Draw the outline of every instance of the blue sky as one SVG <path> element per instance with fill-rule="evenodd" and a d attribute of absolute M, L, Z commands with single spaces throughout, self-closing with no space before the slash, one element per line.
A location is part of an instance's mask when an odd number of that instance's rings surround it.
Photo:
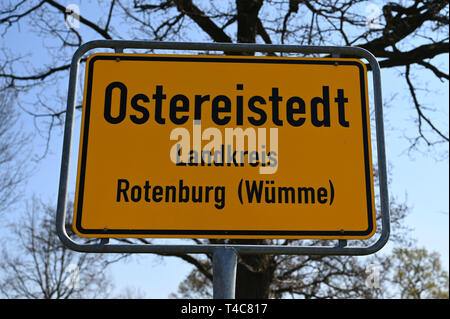
<path fill-rule="evenodd" d="M 404 137 L 414 135 L 416 128 L 413 108 L 404 79 L 398 78 L 398 72 L 404 70 L 382 70 L 383 93 L 385 100 L 389 102 L 385 109 L 387 159 L 390 166 L 390 195 L 396 197 L 400 202 L 405 201 L 412 210 L 405 223 L 412 228 L 412 237 L 417 239 L 417 245 L 441 253 L 443 264 L 448 271 L 449 249 L 449 182 L 448 143 L 440 146 L 435 150 L 424 148 L 420 151 L 407 152 L 409 144 Z M 161 258 L 157 256 L 147 255 L 133 257 L 128 261 L 115 264 L 110 269 L 118 291 L 125 286 L 141 288 L 149 298 L 166 298 L 170 292 L 175 292 L 179 283 L 190 271 L 190 266 L 176 258 Z M 62 144 L 62 127 L 56 127 L 52 135 L 49 153 L 44 159 L 37 163 L 33 174 L 27 184 L 25 193 L 28 199 L 34 194 L 56 204 Z M 41 60 L 41 64 L 49 63 L 50 59 L 46 56 L 43 48 L 52 43 L 47 39 L 40 39 L 25 26 L 20 29 L 13 28 L 0 47 L 5 47 L 14 52 L 29 54 L 29 59 L 33 61 Z M 424 71 L 420 73 L 419 83 L 437 92 L 426 93 L 421 91 L 421 98 L 426 99 L 427 106 L 437 108 L 436 112 L 432 113 L 432 119 L 440 123 L 448 135 L 448 82 L 444 85 L 437 80 L 431 72 Z M 33 119 L 25 114 L 21 119 L 25 129 L 34 132 Z M 46 142 L 42 139 L 35 139 L 34 150 L 41 155 Z M 75 138 L 72 157 L 73 168 L 76 168 L 78 141 Z M 58 91 L 64 96 L 67 86 L 67 77 L 61 79 Z M 448 58 L 439 58 L 448 73 Z M 33 72 L 31 67 L 23 65 L 23 73 Z M 33 96 L 31 93 L 26 99 L 33 104 Z M 77 138 L 79 126 L 74 130 Z M 74 193 L 74 186 L 70 192 Z M 441 156 L 447 152 L 447 156 Z M 73 172 L 72 182 L 75 176 Z"/>

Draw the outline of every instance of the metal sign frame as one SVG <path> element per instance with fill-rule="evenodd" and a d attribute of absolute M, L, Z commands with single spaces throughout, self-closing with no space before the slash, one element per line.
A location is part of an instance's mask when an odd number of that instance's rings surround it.
<path fill-rule="evenodd" d="M 390 232 L 389 199 L 388 194 L 382 99 L 380 68 L 376 58 L 367 50 L 356 47 L 281 45 L 218 43 L 172 42 L 109 40 L 96 40 L 81 45 L 74 54 L 71 62 L 63 145 L 56 220 L 56 228 L 59 238 L 66 247 L 79 252 L 94 253 L 188 253 L 196 254 L 209 253 L 214 254 L 213 271 L 221 274 L 214 282 L 214 287 L 219 286 L 224 287 L 221 283 L 227 278 L 232 279 L 235 275 L 237 254 L 280 254 L 303 255 L 367 255 L 377 252 L 387 243 Z M 277 52 L 311 54 L 330 54 L 333 58 L 341 55 L 362 58 L 366 59 L 370 63 L 373 80 L 373 91 L 375 109 L 376 137 L 378 161 L 379 187 L 382 231 L 378 240 L 369 246 L 359 247 L 349 247 L 346 240 L 340 240 L 336 246 L 290 246 L 268 245 L 208 245 L 185 245 L 109 244 L 109 240 L 105 238 L 94 244 L 80 244 L 70 238 L 65 229 L 69 173 L 77 86 L 80 61 L 87 52 L 97 48 L 114 49 L 116 53 L 122 53 L 124 49 L 146 49 L 245 52 L 258 52 L 273 53 Z M 234 283 L 225 290 L 214 289 L 214 297 L 225 298 L 234 296 Z M 234 260 L 234 262 L 221 262 L 226 261 Z"/>

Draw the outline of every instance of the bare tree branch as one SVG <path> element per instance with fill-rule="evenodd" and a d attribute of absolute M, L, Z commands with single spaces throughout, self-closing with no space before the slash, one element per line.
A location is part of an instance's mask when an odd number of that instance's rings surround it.
<path fill-rule="evenodd" d="M 87 19 L 80 15 L 79 17 L 79 21 L 90 28 L 95 31 L 104 38 L 107 39 L 112 39 L 111 35 L 107 32 L 107 28 L 102 28 L 97 24 Z M 55 1 L 51 0 L 46 0 L 43 2 L 47 3 L 65 15 L 67 14 L 66 11 L 66 7 Z M 107 22 L 107 27 L 109 27 L 109 25 Z M 112 7 L 111 5 L 111 9 L 112 11 Z"/>
<path fill-rule="evenodd" d="M 425 137 L 423 130 L 422 124 L 422 120 L 426 122 L 434 132 L 441 136 L 447 143 L 450 139 L 446 136 L 438 129 L 435 126 L 427 116 L 423 113 L 422 108 L 419 102 L 413 85 L 410 78 L 410 65 L 406 65 L 406 70 L 405 77 L 410 91 L 418 117 L 418 129 L 421 140 L 422 139 L 430 146 L 434 143 L 430 141 Z"/>
<path fill-rule="evenodd" d="M 218 27 L 206 14 L 193 4 L 192 0 L 175 0 L 176 6 L 179 12 L 183 13 L 190 17 L 196 24 L 216 42 L 232 42 L 232 39 L 224 32 L 222 28 Z"/>

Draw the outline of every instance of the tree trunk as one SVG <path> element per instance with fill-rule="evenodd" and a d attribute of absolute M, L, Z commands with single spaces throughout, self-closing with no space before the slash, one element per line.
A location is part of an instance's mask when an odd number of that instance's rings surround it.
<path fill-rule="evenodd" d="M 254 299 L 269 298 L 270 290 L 270 284 L 272 280 L 275 268 L 274 265 L 274 257 L 266 255 L 244 255 L 239 256 L 236 277 L 236 299 Z M 255 43 L 256 39 L 258 22 L 258 14 L 263 2 L 262 0 L 236 0 L 237 12 L 237 22 L 238 26 L 237 35 L 237 42 L 242 43 Z M 248 244 L 259 245 L 266 244 L 266 240 L 234 240 L 233 243 L 238 244 Z M 249 55 L 254 55 L 248 52 L 242 54 Z"/>
<path fill-rule="evenodd" d="M 240 255 L 238 259 L 236 278 L 236 286 L 235 295 L 236 299 L 266 299 L 270 297 L 270 285 L 273 279 L 275 268 L 276 270 L 274 256 L 270 255 L 255 255 Z M 245 240 L 233 240 L 231 244 L 252 245 L 262 245 L 267 244 L 267 240 L 252 240 L 249 239 Z"/>
<path fill-rule="evenodd" d="M 240 43 L 255 43 L 256 39 L 258 20 L 258 14 L 263 2 L 262 0 L 236 0 L 237 10 L 237 22 L 238 26 L 237 35 L 237 41 Z"/>

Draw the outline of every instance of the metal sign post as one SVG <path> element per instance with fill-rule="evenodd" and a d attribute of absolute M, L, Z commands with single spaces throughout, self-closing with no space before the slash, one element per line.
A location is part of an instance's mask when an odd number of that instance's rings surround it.
<path fill-rule="evenodd" d="M 237 260 L 238 256 L 237 253 L 233 247 L 223 247 L 216 249 L 213 255 L 213 299 L 234 299 L 235 297 L 236 274 L 237 264 Z"/>
<path fill-rule="evenodd" d="M 214 290 L 214 298 L 234 298 L 237 256 L 243 254 L 280 254 L 303 255 L 367 255 L 377 252 L 387 243 L 390 233 L 389 204 L 383 118 L 380 69 L 376 59 L 369 51 L 356 47 L 279 45 L 212 43 L 202 43 L 106 40 L 99 40 L 86 43 L 79 47 L 73 56 L 70 71 L 60 179 L 56 220 L 56 227 L 59 238 L 69 248 L 76 251 L 90 253 L 138 253 L 213 254 Z M 378 162 L 381 232 L 377 240 L 366 246 L 348 246 L 347 238 L 337 235 L 334 239 L 339 240 L 336 246 L 289 246 L 267 245 L 221 245 L 217 244 L 193 245 L 181 245 L 114 244 L 103 238 L 94 244 L 82 244 L 70 238 L 65 229 L 72 141 L 79 69 L 80 62 L 89 51 L 100 48 L 111 49 L 118 53 L 128 49 L 172 50 L 197 51 L 248 52 L 316 54 L 339 55 L 349 57 L 366 59 L 372 72 L 372 87 L 374 99 L 377 154 Z M 112 233 L 106 237 L 115 238 Z"/>

